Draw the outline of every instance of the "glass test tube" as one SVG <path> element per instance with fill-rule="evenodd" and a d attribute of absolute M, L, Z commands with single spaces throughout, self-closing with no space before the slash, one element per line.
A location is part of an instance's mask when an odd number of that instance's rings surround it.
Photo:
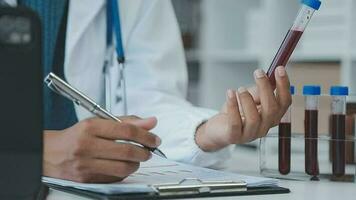
<path fill-rule="evenodd" d="M 278 130 L 279 136 L 279 172 L 284 175 L 286 175 L 290 172 L 291 154 L 291 106 L 290 106 L 287 111 L 282 118 L 279 124 Z M 291 85 L 290 91 L 292 96 L 295 92 L 295 87 Z"/>
<path fill-rule="evenodd" d="M 305 119 L 304 123 L 305 129 L 305 169 L 306 173 L 312 176 L 312 180 L 318 180 L 319 171 L 318 158 L 318 111 L 319 97 L 321 93 L 321 86 L 304 86 L 303 90 L 303 94 L 305 97 Z"/>
<path fill-rule="evenodd" d="M 272 85 L 275 86 L 275 69 L 279 66 L 284 66 L 288 63 L 289 59 L 297 45 L 299 41 L 310 21 L 315 11 L 320 9 L 321 3 L 319 0 L 302 0 L 302 6 L 292 26 L 286 35 L 268 70 L 267 74 L 269 78 Z"/>
<path fill-rule="evenodd" d="M 336 86 L 330 87 L 330 94 L 332 99 L 331 106 L 331 134 L 332 142 L 331 142 L 332 166 L 333 176 L 343 176 L 345 173 L 345 135 L 346 129 L 345 131 L 346 108 L 346 97 L 348 94 L 348 87 Z"/>

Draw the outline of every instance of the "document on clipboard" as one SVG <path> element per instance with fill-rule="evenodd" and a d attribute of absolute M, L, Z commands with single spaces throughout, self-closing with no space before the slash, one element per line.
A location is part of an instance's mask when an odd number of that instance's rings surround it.
<path fill-rule="evenodd" d="M 138 171 L 128 177 L 128 178 L 121 182 L 106 184 L 86 184 L 46 177 L 43 177 L 43 182 L 48 184 L 60 186 L 68 188 L 74 188 L 80 190 L 110 195 L 125 194 L 157 194 L 161 196 L 200 193 L 237 192 L 242 192 L 247 191 L 247 188 L 260 187 L 277 187 L 279 182 L 275 179 L 246 176 L 204 168 L 193 166 L 172 161 L 157 156 L 153 156 L 152 159 L 146 162 L 142 163 Z"/>

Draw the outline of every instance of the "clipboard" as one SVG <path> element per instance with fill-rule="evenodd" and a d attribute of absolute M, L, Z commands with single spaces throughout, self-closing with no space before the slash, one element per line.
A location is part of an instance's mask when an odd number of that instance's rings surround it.
<path fill-rule="evenodd" d="M 127 199 L 131 200 L 142 199 L 154 200 L 165 199 L 176 199 L 193 198 L 212 197 L 235 196 L 258 195 L 277 194 L 281 194 L 290 193 L 290 190 L 286 188 L 276 186 L 270 187 L 247 187 L 247 184 L 243 182 L 223 181 L 212 181 L 204 182 L 198 179 L 185 179 L 180 182 L 176 184 L 169 184 L 153 185 L 154 192 L 141 193 L 129 194 L 114 194 L 114 195 L 98 193 L 90 191 L 78 189 L 71 187 L 66 187 L 48 183 L 43 183 L 47 186 L 52 189 L 97 200 L 116 200 Z"/>
<path fill-rule="evenodd" d="M 259 177 L 248 176 L 189 165 L 162 158 L 158 156 L 153 156 L 151 160 L 145 162 L 140 166 L 139 170 L 134 173 L 121 182 L 109 184 L 93 184 L 79 183 L 68 180 L 59 179 L 48 177 L 43 177 L 42 181 L 51 188 L 73 194 L 87 197 L 93 199 L 104 199 L 108 200 L 125 199 L 174 199 L 206 197 L 231 196 L 289 193 L 289 189 L 278 187 L 278 181 L 274 179 Z"/>

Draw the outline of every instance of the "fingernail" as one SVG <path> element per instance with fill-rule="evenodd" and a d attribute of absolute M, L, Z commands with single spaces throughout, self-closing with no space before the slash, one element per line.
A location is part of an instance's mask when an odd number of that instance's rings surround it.
<path fill-rule="evenodd" d="M 256 69 L 258 70 L 255 70 L 254 74 L 257 79 L 259 79 L 265 77 L 266 75 L 264 71 L 265 70 L 260 69 Z"/>
<path fill-rule="evenodd" d="M 227 92 L 227 97 L 230 99 L 234 98 L 234 93 L 230 88 Z"/>
<path fill-rule="evenodd" d="M 240 87 L 238 90 L 239 95 L 240 94 L 246 92 L 248 90 L 244 87 Z"/>
<path fill-rule="evenodd" d="M 156 137 L 156 141 L 155 142 L 156 146 L 160 146 L 161 144 L 161 139 L 158 137 Z"/>
<path fill-rule="evenodd" d="M 286 71 L 284 67 L 283 66 L 279 66 L 278 68 L 277 66 L 277 71 L 279 76 L 282 77 L 286 76 Z"/>
<path fill-rule="evenodd" d="M 148 117 L 141 120 L 150 121 L 157 121 L 157 118 L 155 117 Z"/>

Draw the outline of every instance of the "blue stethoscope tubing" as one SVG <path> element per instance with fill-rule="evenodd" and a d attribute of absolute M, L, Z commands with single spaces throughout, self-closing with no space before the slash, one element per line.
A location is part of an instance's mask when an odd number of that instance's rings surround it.
<path fill-rule="evenodd" d="M 117 61 L 119 65 L 119 76 L 118 87 L 122 88 L 121 96 L 123 107 L 123 114 L 127 116 L 127 102 L 125 74 L 125 56 L 122 39 L 121 23 L 120 18 L 119 5 L 118 0 L 107 0 L 106 11 L 107 12 L 106 17 L 107 22 L 106 43 L 106 56 L 104 64 L 105 84 L 105 93 L 106 109 L 110 111 L 112 106 L 113 96 L 111 88 L 113 83 L 112 82 L 113 78 L 110 72 L 113 65 L 112 61 L 114 50 L 115 49 L 117 56 Z M 114 37 L 116 44 L 112 41 Z"/>

